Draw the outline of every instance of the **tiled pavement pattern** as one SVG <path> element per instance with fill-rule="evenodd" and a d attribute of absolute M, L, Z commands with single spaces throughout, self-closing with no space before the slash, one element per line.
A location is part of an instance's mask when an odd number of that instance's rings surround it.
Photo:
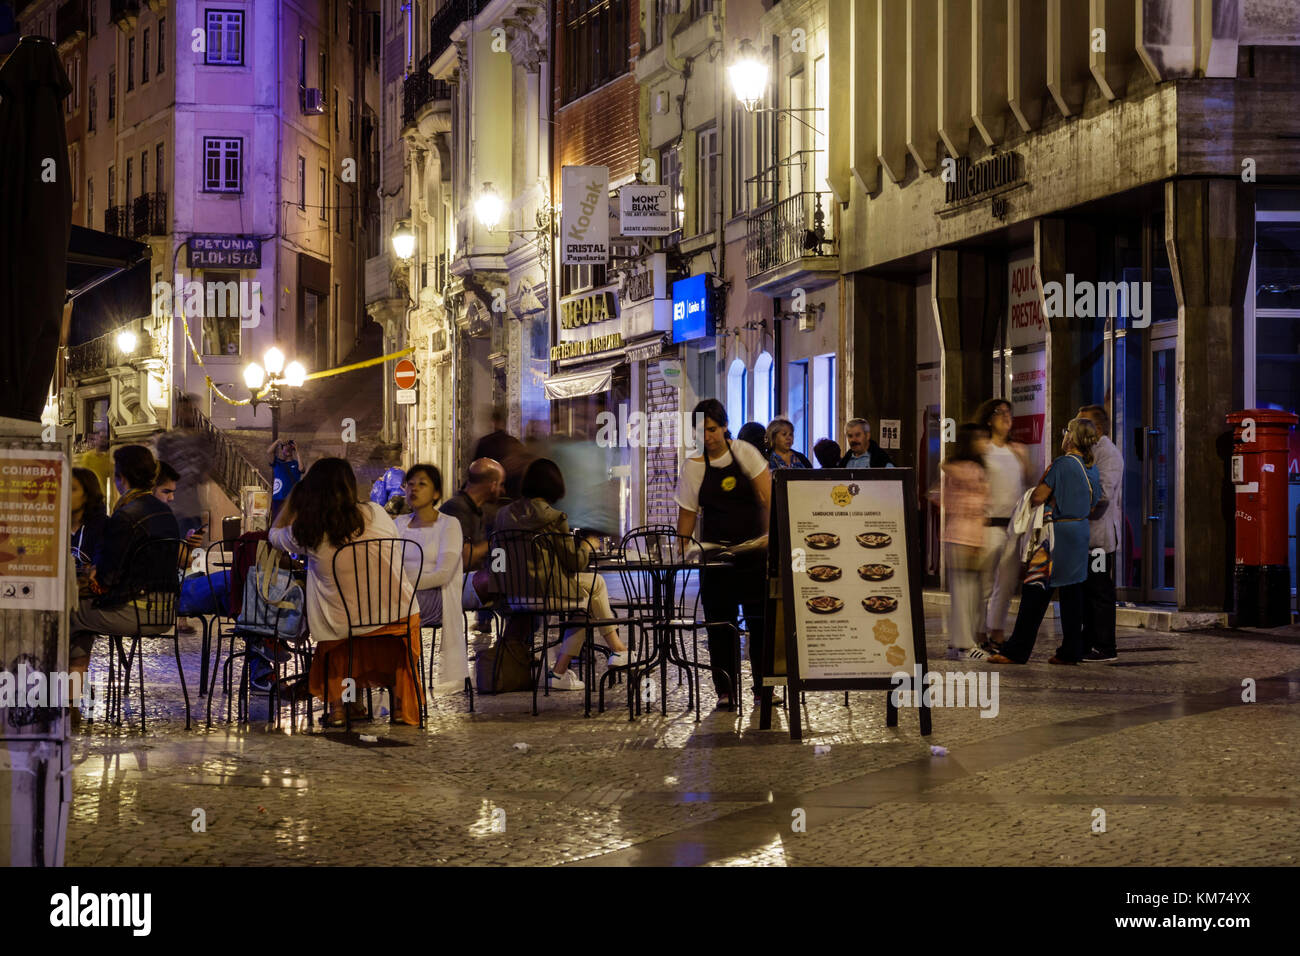
<path fill-rule="evenodd" d="M 627 720 L 626 708 L 583 719 L 581 694 L 553 694 L 533 719 L 526 694 L 478 698 L 478 713 L 468 715 L 463 696 L 437 698 L 427 730 L 362 724 L 378 744 L 344 736 L 267 731 L 264 720 L 238 730 L 219 722 L 185 732 L 173 657 L 167 644 L 154 642 L 146 659 L 149 732 L 96 725 L 77 739 L 74 807 L 66 841 L 69 865 L 198 864 L 804 864 L 1294 864 L 1300 854 L 1300 758 L 1300 645 L 1237 637 L 1122 631 L 1120 664 L 1054 668 L 1044 662 L 1056 643 L 1044 632 L 1033 664 L 1018 668 L 937 661 L 936 669 L 998 670 L 1001 712 L 987 720 L 974 709 L 937 709 L 931 738 L 920 738 L 916 711 L 904 710 L 898 729 L 885 728 L 884 693 L 826 693 L 810 694 L 806 742 L 791 743 L 779 710 L 774 732 L 757 731 L 757 714 L 709 713 L 698 726 L 670 677 L 669 715 Z M 939 619 L 928 619 L 930 657 L 941 658 L 945 644 Z M 184 644 L 187 679 L 197 681 L 198 640 Z M 1258 703 L 1241 703 L 1241 680 L 1257 680 Z M 1106 811 L 1106 833 L 1092 832 L 1096 808 Z M 192 832 L 195 808 L 205 812 L 207 832 Z M 797 810 L 806 818 L 805 832 L 794 832 Z M 948 756 L 931 756 L 931 743 L 949 748 Z"/>

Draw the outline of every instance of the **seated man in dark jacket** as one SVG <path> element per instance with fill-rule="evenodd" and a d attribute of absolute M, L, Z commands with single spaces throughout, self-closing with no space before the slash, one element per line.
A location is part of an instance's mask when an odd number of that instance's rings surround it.
<path fill-rule="evenodd" d="M 143 567 L 134 557 L 134 550 L 149 539 L 176 539 L 180 537 L 179 525 L 170 508 L 152 493 L 158 465 L 151 452 L 142 445 L 128 445 L 114 451 L 114 482 L 121 496 L 105 524 L 90 574 L 91 586 L 96 595 L 92 602 L 83 601 L 70 620 L 71 645 L 69 667 L 74 672 L 85 673 L 96 634 L 132 634 L 137 626 L 137 612 L 130 602 L 155 581 L 160 588 L 176 586 L 180 549 L 173 555 L 157 551 L 150 555 L 154 567 Z M 165 633 L 167 626 L 145 628 L 147 634 Z"/>
<path fill-rule="evenodd" d="M 891 457 L 871 438 L 871 427 L 868 421 L 862 418 L 855 418 L 846 423 L 846 433 L 849 449 L 842 457 L 837 466 L 841 468 L 890 468 L 894 467 Z"/>

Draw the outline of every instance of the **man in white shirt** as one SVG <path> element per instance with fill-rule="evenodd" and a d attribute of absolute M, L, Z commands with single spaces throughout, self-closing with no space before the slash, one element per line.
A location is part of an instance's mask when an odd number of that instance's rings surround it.
<path fill-rule="evenodd" d="M 1120 542 L 1121 515 L 1120 497 L 1124 473 L 1123 457 L 1109 437 L 1110 426 L 1109 417 L 1102 405 L 1087 405 L 1079 409 L 1078 417 L 1091 420 L 1102 437 L 1093 449 L 1094 460 L 1101 479 L 1101 494 L 1109 503 L 1105 511 L 1098 520 L 1090 522 L 1088 570 L 1083 618 L 1083 639 L 1087 650 L 1081 660 L 1088 662 L 1109 662 L 1117 660 L 1115 629 L 1115 554 Z"/>

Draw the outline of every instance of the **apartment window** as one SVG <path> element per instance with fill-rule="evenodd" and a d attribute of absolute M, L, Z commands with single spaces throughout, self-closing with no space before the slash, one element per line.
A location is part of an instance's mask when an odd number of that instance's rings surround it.
<path fill-rule="evenodd" d="M 340 111 L 340 94 L 338 88 L 334 88 L 334 102 L 333 119 L 334 131 L 337 136 L 340 130 L 340 121 L 339 117 Z"/>
<path fill-rule="evenodd" d="M 129 37 L 127 45 L 127 92 L 132 91 L 135 86 L 135 37 Z"/>
<path fill-rule="evenodd" d="M 155 74 L 162 75 L 165 71 L 166 30 L 165 32 L 166 17 L 160 17 L 157 24 L 157 60 Z"/>
<path fill-rule="evenodd" d="M 347 5 L 347 41 L 350 46 L 354 43 L 354 28 L 353 24 L 354 18 L 354 4 L 350 2 Z"/>
<path fill-rule="evenodd" d="M 605 84 L 627 72 L 629 60 L 629 18 L 630 0 L 568 0 L 564 18 L 564 54 L 565 102 L 571 101 Z"/>
<path fill-rule="evenodd" d="M 242 138 L 204 137 L 204 191 L 213 192 L 242 192 L 241 164 L 242 160 Z"/>
<path fill-rule="evenodd" d="M 653 0 L 653 19 L 649 44 L 651 48 L 659 45 L 664 39 L 666 20 L 667 16 L 678 12 L 680 0 Z"/>
<path fill-rule="evenodd" d="M 300 211 L 305 211 L 306 199 L 305 170 L 306 158 L 298 154 L 297 162 L 298 204 Z"/>
<path fill-rule="evenodd" d="M 150 28 L 145 28 L 142 35 L 141 58 L 141 83 L 147 83 L 149 79 L 150 47 Z"/>
<path fill-rule="evenodd" d="M 607 267 L 603 264 L 589 264 L 587 265 L 572 265 L 564 267 L 562 294 L 567 295 L 585 291 L 607 285 Z"/>
<path fill-rule="evenodd" d="M 327 193 L 327 170 L 323 167 L 319 169 L 319 200 L 320 204 L 318 212 L 319 219 L 322 221 L 327 221 L 327 210 L 328 206 Z"/>
<path fill-rule="evenodd" d="M 93 133 L 96 129 L 97 97 L 96 83 L 92 83 L 89 88 L 88 97 L 88 131 Z"/>
<path fill-rule="evenodd" d="M 129 157 L 126 159 L 125 180 L 125 205 L 130 208 L 133 198 L 133 158 Z"/>
<path fill-rule="evenodd" d="M 243 65 L 244 28 L 244 11 L 212 9 L 205 9 L 205 18 L 207 29 L 207 37 L 205 63 L 209 65 L 234 65 Z"/>
<path fill-rule="evenodd" d="M 165 175 L 165 148 L 164 144 L 160 142 L 155 146 L 155 169 L 156 189 L 160 192 L 164 191 L 166 186 Z"/>
<path fill-rule="evenodd" d="M 328 68 L 327 53 L 322 49 L 318 55 L 318 76 L 320 89 L 323 91 L 328 88 Z"/>
<path fill-rule="evenodd" d="M 696 232 L 700 234 L 712 231 L 717 226 L 719 161 L 718 148 L 718 133 L 715 124 L 698 131 L 696 139 L 697 146 L 696 185 L 697 202 L 696 215 Z"/>
<path fill-rule="evenodd" d="M 107 173 L 107 206 L 111 207 L 115 205 L 117 200 L 116 185 L 116 174 L 115 167 L 110 164 Z"/>
<path fill-rule="evenodd" d="M 753 142 L 749 114 L 744 108 L 743 104 L 735 103 L 733 107 L 730 128 L 730 143 L 733 160 L 730 164 L 731 186 L 730 194 L 732 215 L 736 216 L 747 210 L 749 203 L 749 196 L 747 179 L 753 175 Z"/>
<path fill-rule="evenodd" d="M 93 178 L 87 178 L 87 191 L 86 228 L 95 229 L 94 218 L 94 191 Z"/>
<path fill-rule="evenodd" d="M 378 72 L 381 56 L 382 33 L 381 24 L 381 14 L 377 12 L 368 12 L 366 16 L 369 24 L 368 37 L 368 58 Z"/>
<path fill-rule="evenodd" d="M 334 190 L 334 203 L 335 207 L 334 230 L 337 235 L 341 232 L 341 187 L 339 183 L 335 183 Z"/>
<path fill-rule="evenodd" d="M 140 157 L 141 161 L 141 195 L 148 193 L 148 150 L 142 152 Z"/>
<path fill-rule="evenodd" d="M 675 235 L 664 238 L 668 245 L 680 240 L 684 222 L 685 202 L 682 165 L 680 155 L 680 150 L 676 147 L 661 149 L 660 165 L 661 183 L 668 187 L 672 203 L 672 224 Z"/>
<path fill-rule="evenodd" d="M 236 272 L 203 271 L 204 290 L 202 347 L 205 355 L 238 355 L 240 351 L 240 295 L 239 290 L 240 274 Z"/>
<path fill-rule="evenodd" d="M 298 83 L 300 91 L 306 88 L 306 41 L 304 36 L 300 34 L 298 37 Z"/>
<path fill-rule="evenodd" d="M 348 138 L 349 142 L 355 142 L 355 124 L 356 116 L 355 101 L 349 96 L 348 103 Z"/>
<path fill-rule="evenodd" d="M 74 204 L 78 201 L 79 173 L 79 150 L 76 144 L 69 146 L 69 170 L 71 189 L 71 199 Z"/>
<path fill-rule="evenodd" d="M 116 111 L 116 71 L 115 67 L 110 67 L 108 75 L 108 94 L 107 117 L 110 121 L 115 117 Z"/>
<path fill-rule="evenodd" d="M 92 38 L 97 35 L 97 4 L 96 0 L 90 0 L 89 7 L 89 34 Z"/>

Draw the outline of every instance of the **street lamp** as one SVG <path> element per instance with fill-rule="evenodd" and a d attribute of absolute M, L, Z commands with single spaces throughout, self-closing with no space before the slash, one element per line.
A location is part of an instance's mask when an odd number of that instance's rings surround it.
<path fill-rule="evenodd" d="M 767 86 L 769 68 L 757 55 L 749 39 L 742 39 L 736 58 L 728 70 L 734 92 L 748 112 L 753 112 L 757 103 L 763 96 Z"/>
<path fill-rule="evenodd" d="M 131 355 L 136 349 L 138 344 L 138 340 L 135 332 L 129 329 L 124 329 L 117 334 L 116 341 L 117 348 L 124 355 Z"/>
<path fill-rule="evenodd" d="M 490 232 L 500 222 L 504 209 L 504 202 L 490 182 L 485 182 L 479 196 L 475 202 L 475 212 L 478 219 Z"/>
<path fill-rule="evenodd" d="M 281 404 L 287 399 L 282 389 L 302 387 L 306 378 L 306 370 L 302 363 L 296 360 L 287 363 L 284 353 L 277 347 L 272 346 L 264 355 L 263 363 L 251 362 L 244 369 L 244 380 L 251 393 L 251 404 L 255 411 L 260 404 L 270 405 L 272 415 L 273 441 L 278 441 L 280 413 Z"/>
<path fill-rule="evenodd" d="M 409 220 L 403 219 L 398 221 L 391 237 L 394 252 L 397 258 L 404 261 L 410 260 L 414 254 L 416 242 L 416 237 L 410 226 Z"/>

